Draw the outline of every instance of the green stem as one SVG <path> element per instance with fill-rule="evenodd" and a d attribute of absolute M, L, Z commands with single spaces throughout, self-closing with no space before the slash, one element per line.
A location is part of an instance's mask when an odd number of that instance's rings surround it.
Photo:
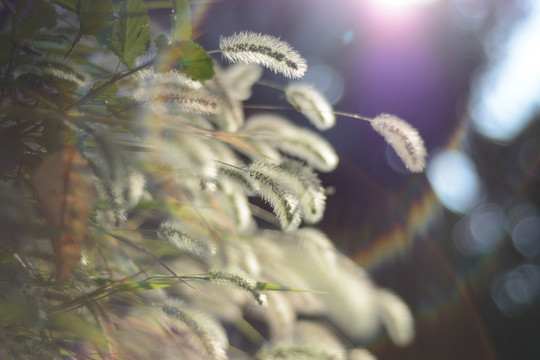
<path fill-rule="evenodd" d="M 363 120 L 368 122 L 374 120 L 371 118 L 367 117 L 352 113 L 339 111 L 334 111 L 334 114 L 340 116 Z"/>
<path fill-rule="evenodd" d="M 258 85 L 259 85 L 274 89 L 282 91 L 284 91 L 284 87 L 278 84 L 271 82 L 263 80 L 260 80 L 255 83 Z"/>
<path fill-rule="evenodd" d="M 252 326 L 249 322 L 242 318 L 238 318 L 233 324 L 236 328 L 238 330 L 247 338 L 254 344 L 261 344 L 265 342 L 265 338 L 257 331 L 255 327 Z"/>
<path fill-rule="evenodd" d="M 64 57 L 64 59 L 68 58 L 71 54 L 81 39 L 83 35 L 79 31 L 75 37 L 70 48 Z"/>
<path fill-rule="evenodd" d="M 114 76 L 117 76 L 120 66 L 122 62 L 123 61 L 119 60 L 114 73 Z"/>
<path fill-rule="evenodd" d="M 250 104 L 243 105 L 244 108 L 253 109 L 273 110 L 294 111 L 299 111 L 299 109 L 283 106 L 264 105 Z M 335 115 L 367 121 L 372 121 L 373 119 L 368 117 L 357 114 L 347 112 L 337 111 L 332 111 Z"/>
<path fill-rule="evenodd" d="M 111 236 L 129 246 L 148 255 L 154 259 L 157 263 L 174 276 L 174 277 L 190 287 L 193 288 L 193 287 L 185 281 L 182 277 L 178 275 L 167 265 L 156 255 L 141 245 L 134 242 L 127 238 L 112 232 L 100 227 L 103 232 Z"/>

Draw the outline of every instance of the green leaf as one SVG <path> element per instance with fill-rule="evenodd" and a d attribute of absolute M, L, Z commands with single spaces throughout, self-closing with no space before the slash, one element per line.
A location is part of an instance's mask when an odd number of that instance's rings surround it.
<path fill-rule="evenodd" d="M 79 0 L 51 0 L 51 2 L 67 10 L 75 12 L 79 12 L 78 11 Z"/>
<path fill-rule="evenodd" d="M 145 54 L 149 47 L 150 39 L 150 29 L 147 24 L 148 16 L 142 0 L 123 0 L 120 6 L 119 17 L 119 22 L 114 24 L 112 32 L 109 38 L 109 42 L 112 49 L 125 65 L 131 68 L 134 66 L 134 61 L 136 57 Z"/>
<path fill-rule="evenodd" d="M 257 282 L 255 287 L 257 290 L 264 291 L 281 291 L 302 292 L 307 292 L 321 294 L 326 294 L 327 292 L 318 291 L 302 289 L 294 288 L 270 283 L 262 282 Z"/>
<path fill-rule="evenodd" d="M 172 43 L 174 44 L 178 42 L 190 40 L 192 33 L 191 14 L 189 5 L 188 1 L 184 0 L 172 0 L 172 4 L 173 14 L 171 15 L 172 31 Z"/>
<path fill-rule="evenodd" d="M 160 54 L 162 54 L 169 46 L 169 40 L 167 36 L 168 35 L 162 34 L 155 38 L 154 42 L 157 49 L 157 53 Z"/>
<path fill-rule="evenodd" d="M 93 98 L 94 101 L 107 101 L 114 98 L 119 90 L 118 85 L 115 83 L 108 86 L 108 87 Z M 104 84 L 108 82 L 106 81 L 97 81 L 89 91 L 89 92 L 93 92 Z"/>
<path fill-rule="evenodd" d="M 85 35 L 98 35 L 103 29 L 108 19 L 112 18 L 112 6 L 109 0 L 80 0 L 78 12 L 80 20 L 80 24 L 79 33 Z"/>
<path fill-rule="evenodd" d="M 191 78 L 199 81 L 203 83 L 214 76 L 213 61 L 211 57 L 206 53 L 202 47 L 192 41 L 183 41 L 173 45 L 163 53 L 163 54 L 156 65 L 156 72 L 167 72 L 176 69 Z"/>

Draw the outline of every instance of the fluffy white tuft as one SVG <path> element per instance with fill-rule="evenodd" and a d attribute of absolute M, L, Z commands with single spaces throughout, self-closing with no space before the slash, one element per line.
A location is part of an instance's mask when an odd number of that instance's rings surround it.
<path fill-rule="evenodd" d="M 259 139 L 265 139 L 272 144 L 283 153 L 291 155 L 305 161 L 319 171 L 328 172 L 333 170 L 337 167 L 339 160 L 338 156 L 332 146 L 323 138 L 318 134 L 312 131 L 295 126 L 288 120 L 278 115 L 270 113 L 260 113 L 250 117 L 246 123 L 243 130 L 259 137 Z"/>
<path fill-rule="evenodd" d="M 409 170 L 413 172 L 421 172 L 425 169 L 427 152 L 424 146 L 424 142 L 416 129 L 405 121 L 396 116 L 387 114 L 382 114 L 371 120 L 371 124 L 374 130 L 381 134 L 384 138 L 393 148 Z"/>
<path fill-rule="evenodd" d="M 406 304 L 396 295 L 388 290 L 380 289 L 377 294 L 381 317 L 390 337 L 396 345 L 404 346 L 410 344 L 414 337 L 414 321 L 411 313 Z"/>
<path fill-rule="evenodd" d="M 296 230 L 302 221 L 303 213 L 300 201 L 298 196 L 290 186 L 285 183 L 284 174 L 283 170 L 267 161 L 256 161 L 250 165 L 249 174 L 256 182 L 258 186 L 258 192 L 261 198 L 270 204 L 274 211 L 278 219 L 283 230 L 288 231 Z"/>
<path fill-rule="evenodd" d="M 310 121 L 314 125 L 320 130 L 327 130 L 335 125 L 336 118 L 331 105 L 323 95 L 317 90 L 311 86 L 299 83 L 291 83 L 285 88 L 285 92 L 288 102 L 293 105 L 305 115 Z"/>
<path fill-rule="evenodd" d="M 349 351 L 348 358 L 350 360 L 376 360 L 376 357 L 371 353 L 365 349 L 360 348 L 356 348 Z"/>
<path fill-rule="evenodd" d="M 185 230 L 181 223 L 172 219 L 168 219 L 161 223 L 158 230 L 158 238 L 169 243 L 184 252 L 190 254 L 200 257 L 205 257 L 215 253 L 215 248 L 210 244 L 202 240 L 193 237 L 185 232 Z"/>
<path fill-rule="evenodd" d="M 240 288 L 246 291 L 252 295 L 255 300 L 261 305 L 267 305 L 267 299 L 266 295 L 261 292 L 257 287 L 257 282 L 249 277 L 246 273 L 240 270 L 233 271 L 213 270 L 208 273 L 209 279 L 211 282 L 224 285 Z"/>
<path fill-rule="evenodd" d="M 307 69 L 307 65 L 306 60 L 299 55 L 289 44 L 275 37 L 251 32 L 243 32 L 227 37 L 221 37 L 219 46 L 222 53 L 226 59 L 233 63 L 259 64 L 268 68 L 276 73 L 281 73 L 285 76 L 291 78 L 302 78 Z"/>
<path fill-rule="evenodd" d="M 71 82 L 79 86 L 85 84 L 87 80 L 87 75 L 81 71 L 79 66 L 75 63 L 69 60 L 56 57 L 42 57 L 34 60 L 31 64 L 37 66 L 37 69 L 43 74 L 47 74 L 59 79 Z"/>
<path fill-rule="evenodd" d="M 260 78 L 263 71 L 262 67 L 256 64 L 234 64 L 223 71 L 221 75 L 221 80 L 224 84 L 229 92 L 232 98 L 242 101 L 249 99 L 251 96 L 252 90 L 251 92 L 252 87 Z"/>
<path fill-rule="evenodd" d="M 172 331 L 183 335 L 192 346 L 208 359 L 217 360 L 227 360 L 226 350 L 228 346 L 228 342 L 226 334 L 220 323 L 211 317 L 198 311 L 191 309 L 183 303 L 170 299 L 161 306 L 162 311 L 171 320 L 174 327 Z"/>

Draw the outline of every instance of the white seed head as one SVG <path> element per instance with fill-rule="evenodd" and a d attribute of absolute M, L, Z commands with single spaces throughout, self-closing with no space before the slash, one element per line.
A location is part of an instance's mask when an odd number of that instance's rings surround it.
<path fill-rule="evenodd" d="M 390 337 L 396 345 L 404 346 L 410 343 L 414 337 L 414 321 L 411 313 L 407 306 L 398 296 L 386 289 L 380 289 L 377 293 L 378 300 L 382 321 Z"/>
<path fill-rule="evenodd" d="M 293 105 L 307 117 L 313 125 L 314 125 L 320 130 L 326 130 L 334 126 L 336 119 L 331 105 L 325 97 L 316 89 L 309 85 L 298 83 L 291 83 L 285 88 L 285 92 L 288 102 Z"/>
<path fill-rule="evenodd" d="M 307 65 L 306 60 L 299 55 L 289 44 L 275 37 L 251 32 L 243 32 L 227 37 L 221 37 L 219 46 L 222 53 L 226 59 L 233 63 L 259 64 L 268 68 L 276 73 L 281 73 L 285 76 L 291 78 L 302 78 L 307 69 Z"/>
<path fill-rule="evenodd" d="M 270 113 L 261 113 L 252 116 L 248 119 L 243 130 L 256 136 L 260 136 L 261 140 L 265 138 L 270 142 L 278 149 L 284 153 L 298 158 L 305 161 L 319 171 L 328 172 L 333 170 L 337 167 L 339 160 L 338 156 L 332 146 L 325 139 L 315 132 L 294 125 L 286 119 L 278 115 Z"/>
<path fill-rule="evenodd" d="M 374 130 L 381 134 L 384 138 L 393 148 L 409 170 L 413 172 L 422 172 L 425 168 L 427 152 L 424 146 L 424 142 L 416 129 L 408 123 L 396 116 L 387 114 L 382 114 L 371 120 L 371 124 Z"/>
<path fill-rule="evenodd" d="M 79 86 L 83 85 L 87 80 L 87 75 L 81 71 L 80 66 L 77 64 L 69 60 L 56 57 L 46 57 L 35 59 L 29 66 L 37 66 L 37 69 L 43 74 L 47 74 L 59 79 L 61 79 L 75 84 Z"/>
<path fill-rule="evenodd" d="M 266 295 L 256 288 L 256 281 L 252 279 L 244 272 L 239 270 L 233 271 L 213 270 L 208 273 L 209 278 L 211 282 L 224 285 L 240 288 L 246 291 L 261 305 L 266 305 L 267 301 Z"/>
<path fill-rule="evenodd" d="M 261 77 L 263 70 L 261 66 L 256 64 L 234 64 L 222 71 L 220 78 L 232 98 L 242 101 L 249 99 L 251 96 L 251 91 L 252 87 Z"/>

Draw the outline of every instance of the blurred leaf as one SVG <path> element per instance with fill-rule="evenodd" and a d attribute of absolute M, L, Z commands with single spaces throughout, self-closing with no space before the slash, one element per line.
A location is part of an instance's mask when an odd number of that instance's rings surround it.
<path fill-rule="evenodd" d="M 167 287 L 180 283 L 178 278 L 167 276 L 156 276 L 141 280 L 129 280 L 107 281 L 102 286 L 95 290 L 82 296 L 61 304 L 57 308 L 58 312 L 69 311 L 84 306 L 88 305 L 101 299 L 116 294 L 124 292 L 129 292 L 151 290 Z"/>
<path fill-rule="evenodd" d="M 169 40 L 167 36 L 168 35 L 162 34 L 155 38 L 154 42 L 156 46 L 157 50 L 157 53 L 160 54 L 169 47 Z"/>
<path fill-rule="evenodd" d="M 43 1 L 31 1 L 29 5 L 21 7 L 17 13 L 18 21 L 19 21 L 16 27 L 16 37 L 19 39 L 29 38 L 38 34 L 41 28 L 45 28 L 49 29 L 53 27 L 57 24 L 57 15 L 54 7 L 50 4 Z"/>
<path fill-rule="evenodd" d="M 123 0 L 120 6 L 119 17 L 119 22 L 113 25 L 112 33 L 109 38 L 109 42 L 112 49 L 119 57 L 125 65 L 131 68 L 134 66 L 134 61 L 136 57 L 145 54 L 149 47 L 150 37 L 150 29 L 147 24 L 148 16 L 142 0 Z"/>
<path fill-rule="evenodd" d="M 156 66 L 156 72 L 167 72 L 176 69 L 191 78 L 199 81 L 203 83 L 214 76 L 213 61 L 211 57 L 207 54 L 205 50 L 193 41 L 184 41 L 172 45 L 170 48 L 163 52 L 162 56 Z"/>
<path fill-rule="evenodd" d="M 187 41 L 191 39 L 192 32 L 191 15 L 189 4 L 186 0 L 172 0 L 172 5 L 173 13 L 171 17 L 172 23 L 172 43 L 174 44 L 183 41 Z"/>
<path fill-rule="evenodd" d="M 97 35 L 102 31 L 105 24 L 112 16 L 112 6 L 110 0 L 80 0 L 78 12 L 80 20 L 80 24 L 79 33 L 85 35 Z"/>
<path fill-rule="evenodd" d="M 117 84 L 115 83 L 106 88 L 105 90 L 99 92 L 99 94 L 94 97 L 93 100 L 96 101 L 107 101 L 113 99 L 116 95 L 119 89 Z M 89 91 L 89 93 L 94 91 L 101 86 L 106 83 L 108 82 L 106 81 L 99 81 L 95 83 L 94 83 L 93 87 Z"/>
<path fill-rule="evenodd" d="M 321 294 L 326 294 L 326 292 L 294 288 L 289 287 L 280 285 L 263 282 L 257 282 L 255 287 L 257 290 L 264 291 L 281 291 L 302 292 L 307 292 Z"/>
<path fill-rule="evenodd" d="M 62 8 L 66 9 L 70 11 L 77 12 L 78 10 L 79 0 L 51 0 L 51 2 L 62 7 Z"/>
<path fill-rule="evenodd" d="M 107 338 L 102 329 L 88 321 L 88 319 L 65 312 L 58 312 L 51 316 L 48 322 L 48 328 L 69 332 L 79 338 L 89 342 L 95 347 L 97 351 L 105 352 L 109 347 L 111 340 Z"/>
<path fill-rule="evenodd" d="M 59 227 L 59 233 L 51 239 L 55 258 L 57 282 L 61 281 L 75 269 L 79 262 L 83 242 L 85 238 L 88 220 L 93 208 L 96 193 L 94 181 L 86 159 L 72 146 L 65 146 L 62 150 L 52 155 L 43 162 L 34 175 L 33 184 L 49 224 Z"/>
<path fill-rule="evenodd" d="M 108 112 L 112 115 L 121 118 L 128 119 L 132 119 L 137 115 L 138 111 L 138 107 L 140 103 L 136 101 L 133 97 L 127 96 L 125 97 L 119 97 L 108 101 L 106 107 Z"/>
<path fill-rule="evenodd" d="M 51 153 L 60 150 L 64 143 L 66 138 L 71 138 L 74 134 L 73 129 L 69 128 L 66 124 L 60 121 L 55 121 L 50 119 L 44 122 L 42 135 L 43 141 L 43 145 L 47 151 L 47 152 Z"/>

